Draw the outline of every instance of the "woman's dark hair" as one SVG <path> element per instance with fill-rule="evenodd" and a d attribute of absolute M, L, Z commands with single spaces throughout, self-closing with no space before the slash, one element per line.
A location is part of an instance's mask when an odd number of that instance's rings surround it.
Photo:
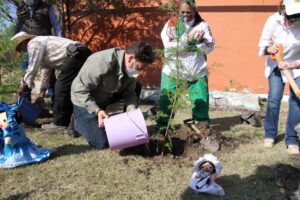
<path fill-rule="evenodd" d="M 280 0 L 280 2 L 278 6 L 278 11 L 280 14 L 284 14 L 285 10 L 285 5 L 283 4 L 283 0 Z"/>
<path fill-rule="evenodd" d="M 125 50 L 127 54 L 134 54 L 136 59 L 140 60 L 138 61 L 149 63 L 153 63 L 155 59 L 155 55 L 151 46 L 142 41 L 135 43 L 130 46 Z"/>
<path fill-rule="evenodd" d="M 204 20 L 197 11 L 196 5 L 194 0 L 181 0 L 180 3 L 180 5 L 185 4 L 187 4 L 193 8 L 195 12 L 194 20 L 194 24 L 191 26 L 193 27 L 195 26 L 203 21 L 204 21 Z"/>

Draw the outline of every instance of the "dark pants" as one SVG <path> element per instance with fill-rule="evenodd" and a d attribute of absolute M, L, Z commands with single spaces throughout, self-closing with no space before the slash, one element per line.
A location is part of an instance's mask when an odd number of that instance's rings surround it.
<path fill-rule="evenodd" d="M 57 78 L 55 85 L 54 95 L 55 95 L 53 110 L 54 124 L 62 126 L 68 126 L 70 121 L 71 116 L 73 111 L 73 105 L 71 101 L 71 97 L 70 93 L 72 81 L 74 80 L 87 58 L 91 55 L 91 51 L 85 47 L 77 47 L 78 54 L 71 56 L 67 57 L 61 69 L 61 71 Z"/>

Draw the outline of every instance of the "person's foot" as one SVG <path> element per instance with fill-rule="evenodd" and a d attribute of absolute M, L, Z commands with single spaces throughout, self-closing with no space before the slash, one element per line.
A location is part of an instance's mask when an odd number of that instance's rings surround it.
<path fill-rule="evenodd" d="M 68 130 L 68 135 L 74 138 L 80 137 L 82 135 L 80 133 L 75 130 L 68 129 L 67 132 Z"/>
<path fill-rule="evenodd" d="M 40 127 L 46 131 L 52 132 L 57 131 L 62 131 L 67 129 L 67 127 L 65 126 L 55 125 L 53 122 L 49 124 L 44 124 Z"/>
<path fill-rule="evenodd" d="M 274 147 L 275 141 L 274 139 L 268 138 L 266 139 L 264 139 L 264 147 L 269 148 L 270 148 Z"/>
<path fill-rule="evenodd" d="M 290 155 L 299 155 L 300 154 L 299 150 L 299 146 L 297 145 L 288 145 L 287 148 L 287 153 Z"/>

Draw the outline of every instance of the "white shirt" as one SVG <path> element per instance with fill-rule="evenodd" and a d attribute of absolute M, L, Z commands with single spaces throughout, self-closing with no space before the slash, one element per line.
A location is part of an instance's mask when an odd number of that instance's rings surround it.
<path fill-rule="evenodd" d="M 161 33 L 161 36 L 165 50 L 164 52 L 167 62 L 164 64 L 162 72 L 168 75 L 176 75 L 176 71 L 180 76 L 180 78 L 191 81 L 199 79 L 199 77 L 207 76 L 208 72 L 207 69 L 206 54 L 210 53 L 215 47 L 215 42 L 209 27 L 207 23 L 203 21 L 191 29 L 186 25 L 187 29 L 185 33 L 177 40 L 179 40 L 177 43 L 176 36 L 171 32 L 175 32 L 168 26 L 170 19 L 165 25 Z M 204 32 L 203 38 L 204 38 L 203 42 L 197 45 L 197 52 L 183 52 L 179 53 L 179 59 L 177 59 L 176 53 L 171 53 L 172 49 L 177 48 L 183 49 L 183 48 L 187 47 L 187 40 L 188 33 L 191 33 L 193 31 Z M 182 66 L 178 69 L 176 69 L 176 60 L 180 60 Z"/>
<path fill-rule="evenodd" d="M 288 61 L 295 61 L 300 59 L 300 23 L 296 22 L 290 28 L 286 28 L 284 24 L 284 16 L 280 15 L 279 13 L 275 13 L 268 18 L 265 24 L 259 43 L 259 55 L 264 57 L 265 53 L 265 48 L 270 46 L 274 44 L 283 44 L 284 48 L 283 56 L 283 60 Z M 272 72 L 277 66 L 277 62 L 272 60 L 268 56 L 265 66 L 266 66 L 265 71 L 265 76 L 268 78 Z M 299 77 L 300 75 L 300 69 L 292 69 L 289 70 L 294 78 Z M 285 76 L 281 71 L 281 75 L 284 82 L 288 82 Z"/>
<path fill-rule="evenodd" d="M 41 87 L 42 89 L 46 89 L 48 86 L 50 78 L 51 69 L 60 69 L 63 65 L 64 62 L 67 57 L 66 48 L 69 44 L 74 44 L 78 43 L 78 42 L 65 38 L 58 37 L 54 36 L 38 36 L 29 41 L 27 46 L 28 58 L 29 58 L 28 62 L 28 68 L 25 74 L 22 79 L 21 83 L 27 85 L 31 88 L 35 87 L 34 86 L 34 80 L 37 74 L 39 69 L 41 69 L 41 82 L 42 80 Z"/>

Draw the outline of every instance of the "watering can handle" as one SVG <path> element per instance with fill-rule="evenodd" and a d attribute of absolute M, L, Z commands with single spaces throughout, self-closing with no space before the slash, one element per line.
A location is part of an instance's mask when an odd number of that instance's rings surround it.
<path fill-rule="evenodd" d="M 296 96 L 299 97 L 300 97 L 300 90 L 297 84 L 294 79 L 290 73 L 288 69 L 283 69 L 285 70 L 282 70 L 288 81 Z M 283 44 L 279 44 L 278 46 L 278 50 L 277 54 L 271 54 L 270 57 L 271 59 L 276 61 L 278 63 L 282 62 L 283 52 L 284 49 Z"/>

